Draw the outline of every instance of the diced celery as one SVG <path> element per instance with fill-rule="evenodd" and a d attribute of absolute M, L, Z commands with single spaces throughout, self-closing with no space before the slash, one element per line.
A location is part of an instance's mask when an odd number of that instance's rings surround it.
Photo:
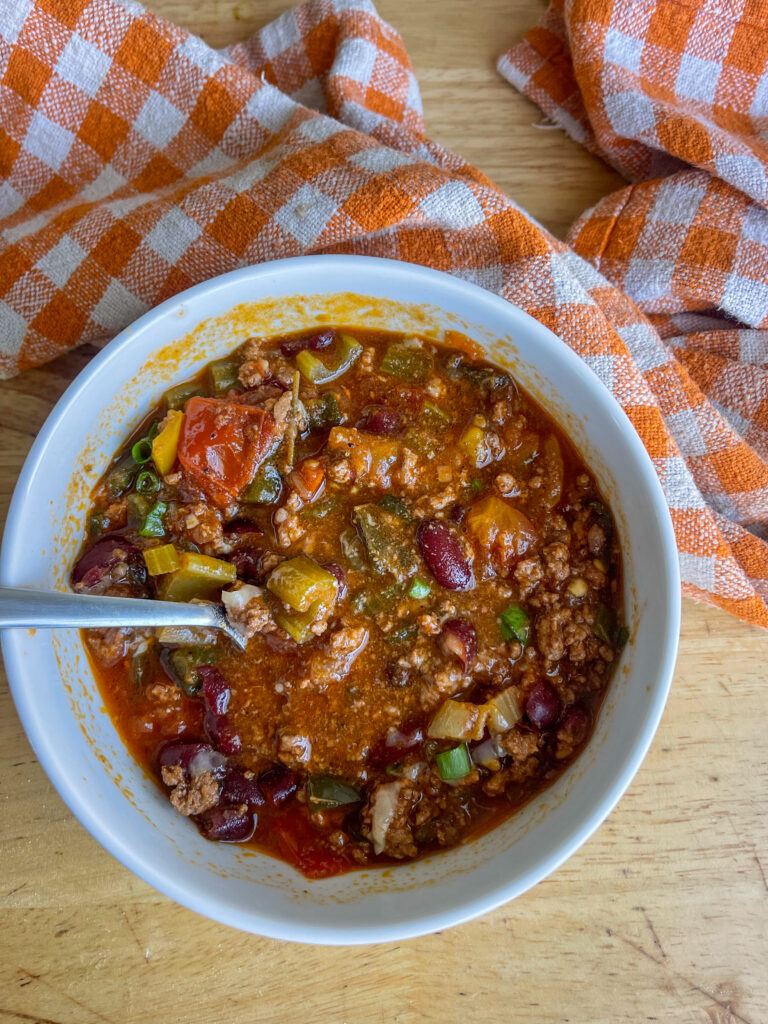
<path fill-rule="evenodd" d="M 319 384 L 328 383 L 338 378 L 351 368 L 362 353 L 363 349 L 362 345 L 350 335 L 342 334 L 337 341 L 333 355 L 325 361 L 309 350 L 303 350 L 296 355 L 296 365 L 303 376 L 312 383 Z"/>
<path fill-rule="evenodd" d="M 143 555 L 149 576 L 161 575 L 175 570 L 179 568 L 179 556 L 173 544 L 167 544 L 157 547 L 145 549 Z"/>
<path fill-rule="evenodd" d="M 389 345 L 380 366 L 381 371 L 412 384 L 423 383 L 432 371 L 433 365 L 432 355 L 424 348 L 406 345 L 400 342 L 393 341 Z"/>
<path fill-rule="evenodd" d="M 282 478 L 274 463 L 266 462 L 260 466 L 251 482 L 242 493 L 240 500 L 245 503 L 254 504 L 275 504 L 281 496 L 283 485 Z"/>
<path fill-rule="evenodd" d="M 312 639 L 314 635 L 311 628 L 314 623 L 321 615 L 324 607 L 323 599 L 318 599 L 304 612 L 295 611 L 288 613 L 279 609 L 274 610 L 273 615 L 278 625 L 294 639 L 296 643 L 302 644 Z"/>
<path fill-rule="evenodd" d="M 190 601 L 194 598 L 206 598 L 211 596 L 223 586 L 234 581 L 236 577 L 236 567 L 228 562 L 197 553 L 187 551 L 179 553 L 179 568 L 162 577 L 158 589 L 161 599 L 177 601 Z"/>
<path fill-rule="evenodd" d="M 335 599 L 338 589 L 338 583 L 334 575 L 323 568 L 315 561 L 302 554 L 278 564 L 267 581 L 267 587 L 277 598 L 294 611 L 305 612 L 319 601 L 323 606 L 332 603 Z"/>
<path fill-rule="evenodd" d="M 224 359 L 213 362 L 209 366 L 209 370 L 211 378 L 212 392 L 217 396 L 223 394 L 239 385 L 239 364 L 233 360 Z"/>

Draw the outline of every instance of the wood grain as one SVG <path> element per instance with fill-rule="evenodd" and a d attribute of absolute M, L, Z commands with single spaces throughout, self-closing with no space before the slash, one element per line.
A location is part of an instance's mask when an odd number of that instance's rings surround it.
<path fill-rule="evenodd" d="M 559 871 L 526 895 L 478 921 L 444 933 L 397 945 L 352 949 L 297 947 L 249 936 L 207 921 L 161 897 L 112 859 L 69 814 L 38 765 L 16 717 L 3 676 L 0 690 L 0 1023 L 147 1024 L 165 1022 L 285 1024 L 286 1020 L 355 1024 L 515 1020 L 520 1022 L 762 1024 L 768 1019 L 768 837 L 766 635 L 714 610 L 685 601 L 680 655 L 669 705 L 651 752 L 625 798 L 596 835 Z M 494 70 L 495 57 L 541 15 L 540 3 L 479 0 L 470 7 L 462 0 L 383 0 L 379 10 L 406 38 L 422 89 L 429 133 L 477 164 L 548 227 L 560 234 L 581 210 L 621 183 L 615 174 L 556 132 L 536 130 L 540 113 L 503 83 Z M 0 386 L 0 504 L 3 514 L 26 453 L 52 405 L 94 350 L 81 350 Z M 158 0 L 153 8 L 221 46 L 242 38 L 284 9 L 283 0 L 245 2 Z"/>

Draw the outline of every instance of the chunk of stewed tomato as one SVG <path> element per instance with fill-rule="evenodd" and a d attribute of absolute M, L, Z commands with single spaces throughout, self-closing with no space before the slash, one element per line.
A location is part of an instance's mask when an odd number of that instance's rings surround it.
<path fill-rule="evenodd" d="M 276 434 L 275 422 L 270 413 L 260 408 L 208 398 L 194 397 L 187 402 L 178 448 L 178 458 L 184 470 L 205 495 L 218 505 L 224 506 L 233 502 L 252 479 L 256 469 L 272 447 Z"/>

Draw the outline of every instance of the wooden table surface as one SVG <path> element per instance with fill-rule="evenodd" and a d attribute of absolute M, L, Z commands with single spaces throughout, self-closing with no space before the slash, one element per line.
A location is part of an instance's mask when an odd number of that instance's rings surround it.
<path fill-rule="evenodd" d="M 715 610 L 685 601 L 680 654 L 668 708 L 650 753 L 624 799 L 594 837 L 561 869 L 526 895 L 477 921 L 436 935 L 395 945 L 339 949 L 294 946 L 242 934 L 199 917 L 156 893 L 110 857 L 72 817 L 37 764 L 16 716 L 3 676 L 0 683 L 0 1022 L 155 1024 L 162 1022 L 304 1024 L 521 1021 L 614 1024 L 643 1021 L 762 1024 L 768 1021 L 768 843 L 766 781 L 768 738 L 767 635 Z M 493 69 L 497 55 L 540 17 L 544 6 L 534 0 L 382 0 L 379 11 L 401 31 L 417 69 L 430 135 L 469 158 L 552 230 L 561 234 L 578 213 L 621 182 L 615 174 L 560 133 L 539 129 L 540 113 L 502 81 Z M 82 350 L 0 386 L 0 492 L 3 513 L 28 448 L 52 405 L 92 352 Z M 285 1 L 155 0 L 154 9 L 219 46 L 243 38 L 286 8 Z"/>

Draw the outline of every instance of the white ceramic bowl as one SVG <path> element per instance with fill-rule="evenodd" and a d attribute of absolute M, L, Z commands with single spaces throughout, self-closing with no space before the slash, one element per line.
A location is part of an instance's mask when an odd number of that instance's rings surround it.
<path fill-rule="evenodd" d="M 467 920 L 519 895 L 562 863 L 600 825 L 629 784 L 649 747 L 664 708 L 674 664 L 679 626 L 680 590 L 676 549 L 666 505 L 649 458 L 624 413 L 590 370 L 546 328 L 507 302 L 471 284 L 409 264 L 355 257 L 324 256 L 293 259 L 242 269 L 197 286 L 150 311 L 111 342 L 81 373 L 57 404 L 33 445 L 11 501 L 0 561 L 0 579 L 4 585 L 66 590 L 69 569 L 83 536 L 88 495 L 118 445 L 166 389 L 253 334 L 295 330 L 321 322 L 363 324 L 442 337 L 444 329 L 459 329 L 474 338 L 564 425 L 596 475 L 616 514 L 623 553 L 626 615 L 632 631 L 588 748 L 558 782 L 500 827 L 465 846 L 389 870 L 353 872 L 338 878 L 309 882 L 286 864 L 236 846 L 205 842 L 191 823 L 179 815 L 126 751 L 106 713 L 76 630 L 6 630 L 1 644 L 14 701 L 37 757 L 69 808 L 106 849 L 146 881 L 175 900 L 218 921 L 262 935 L 305 942 L 344 944 L 395 940 L 430 932 Z"/>

